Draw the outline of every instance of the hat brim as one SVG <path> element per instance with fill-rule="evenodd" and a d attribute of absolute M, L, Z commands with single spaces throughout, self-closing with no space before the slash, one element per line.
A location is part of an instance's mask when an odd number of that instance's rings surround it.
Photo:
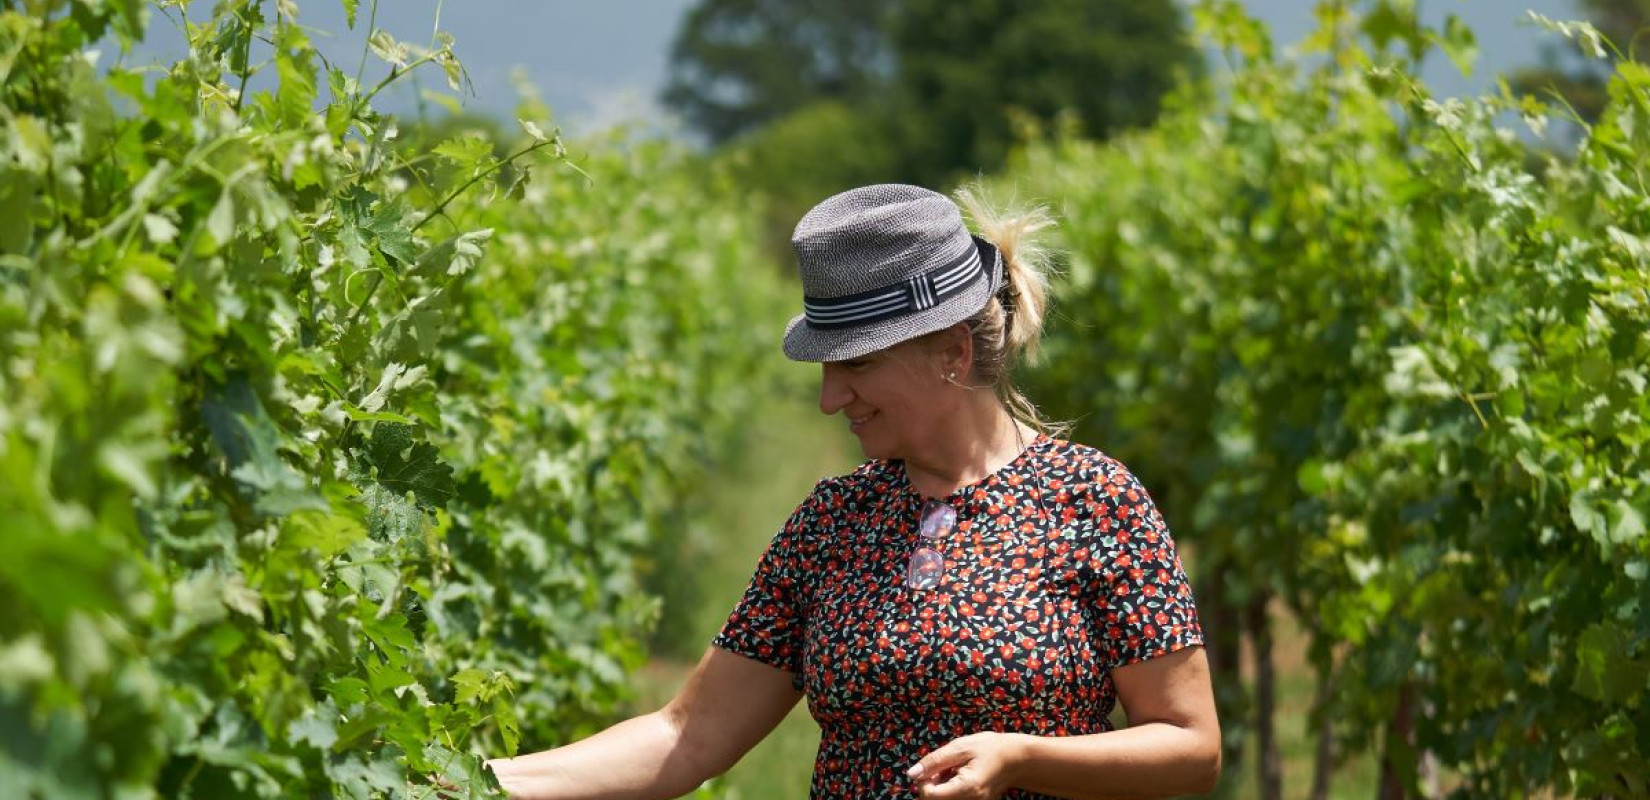
<path fill-rule="evenodd" d="M 1001 284 L 1003 271 L 1001 256 L 992 248 L 995 263 L 987 269 L 987 279 L 980 281 L 930 308 L 914 314 L 889 319 L 863 326 L 840 329 L 820 329 L 809 326 L 804 315 L 798 315 L 789 322 L 783 340 L 783 351 L 790 360 L 804 362 L 828 362 L 854 359 L 933 332 L 939 331 L 966 320 L 982 309 Z"/>

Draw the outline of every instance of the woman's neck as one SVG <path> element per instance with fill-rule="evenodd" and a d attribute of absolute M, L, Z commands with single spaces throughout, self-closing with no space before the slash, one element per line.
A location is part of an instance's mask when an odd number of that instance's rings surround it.
<path fill-rule="evenodd" d="M 920 494 L 927 497 L 944 497 L 961 487 L 976 483 L 1010 463 L 1036 438 L 1036 432 L 1013 418 L 994 396 L 986 393 L 975 402 L 965 404 L 958 411 L 955 422 L 927 452 L 912 454 L 903 459 L 908 480 Z"/>

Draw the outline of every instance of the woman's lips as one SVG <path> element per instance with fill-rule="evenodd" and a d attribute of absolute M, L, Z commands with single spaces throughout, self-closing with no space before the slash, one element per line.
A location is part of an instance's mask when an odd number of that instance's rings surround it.
<path fill-rule="evenodd" d="M 862 416 L 848 416 L 847 418 L 850 424 L 850 431 L 856 434 L 860 433 L 867 424 L 876 416 L 876 412 L 871 412 Z"/>

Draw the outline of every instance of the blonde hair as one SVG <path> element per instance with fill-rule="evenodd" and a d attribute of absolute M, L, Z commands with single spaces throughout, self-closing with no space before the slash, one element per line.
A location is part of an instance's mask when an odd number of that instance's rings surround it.
<path fill-rule="evenodd" d="M 1037 354 L 1048 312 L 1052 254 L 1043 241 L 1044 232 L 1052 228 L 1055 220 L 1045 206 L 1035 205 L 1023 208 L 994 207 L 981 186 L 972 183 L 958 190 L 955 198 L 979 231 L 979 235 L 994 245 L 1004 261 L 1005 285 L 977 312 L 966 320 L 973 339 L 973 381 L 980 386 L 989 386 L 1014 418 L 1041 432 L 1063 435 L 1069 425 L 1044 419 L 1039 410 L 1013 383 L 1012 371 L 1023 362 L 1033 361 Z"/>

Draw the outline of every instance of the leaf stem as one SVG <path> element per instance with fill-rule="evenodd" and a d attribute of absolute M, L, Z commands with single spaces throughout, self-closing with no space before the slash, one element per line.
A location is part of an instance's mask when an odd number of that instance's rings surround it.
<path fill-rule="evenodd" d="M 248 80 L 252 71 L 250 55 L 251 43 L 257 31 L 252 28 L 249 20 L 242 20 L 247 29 L 241 44 L 241 54 L 242 68 L 240 76 L 240 83 L 235 100 L 234 109 L 238 117 L 241 111 Z M 261 12 L 263 0 L 255 0 L 253 6 Z M 277 9 L 277 18 L 280 14 L 279 9 Z"/>
<path fill-rule="evenodd" d="M 496 161 L 485 169 L 479 172 L 440 201 L 434 209 L 411 228 L 411 232 L 415 232 L 437 216 L 443 214 L 446 207 L 454 200 L 479 181 L 518 159 L 542 148 L 557 143 L 559 139 L 551 138 L 539 140 L 504 158 Z M 353 327 L 364 312 L 383 280 L 382 273 L 374 273 L 374 278 L 363 301 L 354 310 L 346 323 L 346 327 Z"/>
<path fill-rule="evenodd" d="M 381 273 L 375 273 L 373 277 L 375 278 L 370 285 L 366 294 L 360 304 L 353 310 L 344 327 L 347 328 L 354 327 L 365 310 L 369 305 L 379 286 L 383 281 Z"/>
<path fill-rule="evenodd" d="M 350 109 L 352 119 L 364 108 L 384 89 L 401 77 L 411 72 L 421 65 L 435 61 L 438 56 L 445 51 L 438 51 L 422 56 L 403 67 L 392 66 L 390 73 L 378 82 L 372 90 L 366 94 L 357 98 Z"/>
<path fill-rule="evenodd" d="M 365 67 L 371 47 L 371 40 L 376 28 L 376 15 L 378 7 L 378 0 L 370 0 L 369 22 L 359 64 L 355 78 L 355 82 L 358 92 L 363 77 Z M 354 108 L 352 104 L 352 117 Z"/>
<path fill-rule="evenodd" d="M 556 138 L 538 140 L 517 152 L 495 162 L 473 176 L 441 200 L 433 210 L 411 228 L 415 232 L 432 219 L 441 214 L 450 203 L 476 183 L 493 174 L 507 165 L 522 157 L 542 148 L 557 143 Z"/>
<path fill-rule="evenodd" d="M 1459 398 L 1468 404 L 1480 423 L 1481 427 L 1487 429 L 1489 426 L 1474 397 L 1456 388 L 1456 393 Z"/>

